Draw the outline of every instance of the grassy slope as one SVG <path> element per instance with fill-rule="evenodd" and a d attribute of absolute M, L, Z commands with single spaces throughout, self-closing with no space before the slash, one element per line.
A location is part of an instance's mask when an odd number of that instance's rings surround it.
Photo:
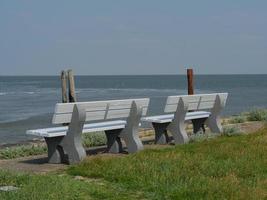
<path fill-rule="evenodd" d="M 41 175 L 12 174 L 7 172 L 0 172 L 0 185 L 11 185 L 19 187 L 19 191 L 5 192 L 0 192 L 0 199 L 3 200 L 7 199 L 14 200 L 26 200 L 30 199 L 35 200 L 48 200 L 52 199 L 57 200 L 62 199 L 66 200 L 71 199 L 119 199 L 120 194 L 126 197 L 121 199 L 135 199 L 137 195 L 129 193 L 126 194 L 127 191 L 120 191 L 116 188 L 107 184 L 105 181 L 92 181 L 88 182 L 80 180 L 77 180 L 70 176 L 66 175 L 59 174 Z"/>
<path fill-rule="evenodd" d="M 46 147 L 41 144 L 37 145 L 33 145 L 19 145 L 15 147 L 7 148 L 0 149 L 0 159 L 11 159 L 15 158 L 28 156 L 33 155 L 38 155 L 46 153 L 47 151 Z M 239 115 L 230 117 L 230 118 L 223 120 L 225 124 L 232 123 L 236 124 L 237 123 L 241 123 L 249 121 L 267 121 L 267 109 L 256 109 L 254 108 L 248 112 L 240 113 Z M 97 133 L 83 134 L 83 143 L 84 147 L 88 148 L 89 147 L 102 145 L 106 144 L 106 138 L 104 132 L 98 133 L 100 132 L 95 132 Z M 239 131 L 234 128 L 226 128 L 227 133 L 228 132 L 233 133 L 233 131 Z M 197 139 L 197 137 L 194 137 L 193 140 Z M 208 134 L 207 137 L 209 137 Z"/>
<path fill-rule="evenodd" d="M 267 198 L 267 129 L 256 134 L 233 136 L 229 137 L 225 136 L 207 141 L 198 142 L 179 146 L 169 146 L 165 148 L 148 149 L 139 153 L 120 157 L 99 155 L 92 157 L 78 165 L 71 166 L 67 172 L 69 175 L 62 173 L 46 175 L 17 175 L 4 172 L 0 172 L 0 185 L 14 185 L 20 188 L 17 192 L 0 192 L 0 199 L 260 199 Z M 79 175 L 87 178 L 81 180 L 76 180 L 70 175 Z"/>
<path fill-rule="evenodd" d="M 113 158 L 105 157 L 95 157 L 69 169 L 69 174 L 97 178 L 102 178 L 107 181 L 112 185 L 118 185 L 122 188 L 132 191 L 142 191 L 147 198 L 160 199 L 178 199 L 182 198 L 201 199 L 213 199 L 217 198 L 236 199 L 256 199 L 267 198 L 267 138 L 266 129 L 256 134 L 227 137 L 226 136 L 203 142 L 162 149 L 146 150 L 137 154 L 124 157 Z"/>

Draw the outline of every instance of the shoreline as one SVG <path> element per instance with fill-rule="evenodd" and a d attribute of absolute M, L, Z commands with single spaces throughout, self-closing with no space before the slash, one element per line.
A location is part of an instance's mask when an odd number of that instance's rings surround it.
<path fill-rule="evenodd" d="M 233 115 L 221 118 L 221 123 L 224 128 L 226 127 L 239 130 L 239 132 L 252 132 L 257 130 L 260 126 L 264 126 L 267 121 L 267 109 L 254 109 L 254 110 L 243 112 L 237 115 Z M 28 146 L 37 147 L 46 147 L 45 139 L 36 137 L 28 140 L 24 140 L 12 143 L 4 143 L 0 144 L 0 150 L 4 150 L 9 148 L 13 149 L 17 147 L 25 146 L 30 147 Z M 83 140 L 85 147 L 91 147 L 96 146 L 101 143 L 101 145 L 105 144 L 105 137 L 103 132 L 98 132 L 94 133 L 88 134 L 83 134 Z M 154 135 L 154 131 L 151 126 L 146 128 L 140 128 L 139 135 L 142 140 L 146 137 L 150 137 L 150 138 Z M 187 129 L 189 136 L 192 131 L 192 124 L 188 122 Z M 101 142 L 98 142 L 94 143 L 95 138 L 99 138 Z"/>
<path fill-rule="evenodd" d="M 250 133 L 256 131 L 261 128 L 264 127 L 265 123 L 266 122 L 260 121 L 248 121 L 240 123 L 227 123 L 227 119 L 228 120 L 231 118 L 226 118 L 222 120 L 225 121 L 226 121 L 227 124 L 223 124 L 224 127 L 230 127 L 228 128 L 235 127 L 239 127 L 237 128 L 243 132 L 241 133 Z M 16 143 L 12 143 L 8 144 L 9 143 L 1 144 L 0 145 L 0 150 L 2 150 L 8 148 L 13 148 L 21 146 L 28 146 L 32 145 L 35 146 L 42 145 L 46 145 L 45 140 L 42 138 L 34 138 L 34 139 L 22 141 L 20 141 Z M 153 128 L 143 128 L 139 131 L 140 137 L 141 138 L 145 138 L 150 137 L 154 135 L 154 131 Z M 189 134 L 192 129 L 191 128 L 189 124 Z"/>
<path fill-rule="evenodd" d="M 34 173 L 38 174 L 43 173 L 45 174 L 51 172 L 58 171 L 66 169 L 67 165 L 63 164 L 58 164 L 56 165 L 47 163 L 47 150 L 45 149 L 46 145 L 44 141 L 39 140 L 35 140 L 30 142 L 8 146 L 9 145 L 5 145 L 5 147 L 0 148 L 3 152 L 5 148 L 11 148 L 6 151 L 7 154 L 16 154 L 16 156 L 4 157 L 0 158 L 0 169 L 6 170 L 6 169 L 15 171 L 30 173 Z M 247 122 L 234 124 L 228 124 L 223 126 L 228 128 L 237 127 L 243 132 L 241 134 L 229 132 L 223 135 L 233 136 L 237 134 L 240 135 L 246 135 L 255 134 L 262 130 L 266 127 L 266 122 L 259 121 L 255 121 L 251 122 Z M 144 145 L 146 149 L 158 149 L 171 147 L 172 145 L 168 144 L 164 145 L 154 145 L 154 135 L 152 135 L 153 131 L 152 129 L 145 129 L 147 130 L 140 131 L 142 136 L 141 138 Z M 87 155 L 91 158 L 93 158 L 92 156 L 111 156 L 113 157 L 122 156 L 125 154 L 109 154 L 105 153 L 106 145 L 97 145 L 95 146 L 86 148 Z M 208 131 L 204 134 L 197 134 L 193 136 L 194 139 L 190 142 L 197 143 L 207 140 L 212 140 L 221 136 L 217 134 L 213 134 Z M 19 148 L 16 149 L 16 145 L 18 147 L 22 145 L 30 145 L 31 153 L 27 153 L 27 148 L 24 148 L 24 150 L 18 150 Z M 31 147 L 31 145 L 36 145 L 36 148 Z M 193 130 L 188 130 L 189 134 Z M 43 149 L 41 151 L 38 149 Z M 192 138 L 192 132 L 191 135 Z M 0 153 L 1 156 L 1 150 Z"/>
<path fill-rule="evenodd" d="M 45 143 L 45 140 L 42 138 L 38 139 L 40 138 L 36 138 L 36 139 L 27 140 L 23 141 L 20 141 L 16 143 L 8 143 L 0 144 L 0 150 L 2 149 L 9 148 L 26 145 L 36 145 L 40 144 Z"/>

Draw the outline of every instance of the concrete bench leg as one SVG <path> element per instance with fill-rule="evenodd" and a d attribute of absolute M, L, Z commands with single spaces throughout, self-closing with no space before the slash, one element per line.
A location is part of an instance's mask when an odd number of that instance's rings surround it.
<path fill-rule="evenodd" d="M 63 139 L 66 139 L 62 145 L 62 147 L 65 153 L 65 158 L 66 156 L 67 163 L 72 164 L 80 162 L 80 161 L 86 157 L 86 153 L 84 147 L 83 149 L 82 143 L 78 142 L 74 142 L 65 138 Z"/>
<path fill-rule="evenodd" d="M 208 118 L 201 118 L 199 119 L 194 119 L 192 120 L 193 128 L 193 133 L 195 133 L 199 132 L 201 128 L 202 128 L 202 129 L 205 134 L 205 129 L 204 124 L 207 119 Z"/>
<path fill-rule="evenodd" d="M 167 126 L 171 123 L 152 123 L 153 129 L 154 127 L 155 135 L 155 144 L 167 144 L 169 142 L 169 138 L 167 132 Z"/>
<path fill-rule="evenodd" d="M 64 136 L 60 136 L 58 137 L 53 137 L 51 138 L 45 137 L 46 145 L 47 143 L 48 153 L 48 163 L 56 163 L 54 164 L 62 163 L 64 158 L 64 153 L 62 149 L 59 145 L 61 142 Z"/>
<path fill-rule="evenodd" d="M 169 130 L 173 137 L 175 144 L 182 144 L 190 142 L 187 134 L 185 130 L 185 118 L 188 108 L 188 102 L 183 101 L 183 99 L 181 98 L 178 103 L 177 109 L 174 115 L 174 118 L 167 128 Z"/>
<path fill-rule="evenodd" d="M 207 124 L 212 132 L 217 133 L 221 133 L 223 130 L 221 123 L 220 117 L 219 115 L 225 104 L 225 103 L 219 95 L 216 96 L 214 107 L 211 111 L 211 115 L 207 120 Z"/>
<path fill-rule="evenodd" d="M 120 135 L 120 136 L 125 142 L 129 153 L 133 153 L 143 149 L 144 148 L 141 140 L 140 139 L 138 134 L 139 124 L 142 114 L 142 108 L 136 104 L 135 100 L 132 104 L 131 109 L 127 122 L 125 129 L 124 128 Z"/>
<path fill-rule="evenodd" d="M 169 126 L 168 129 L 172 135 L 174 140 L 174 143 L 177 144 L 184 144 L 189 142 L 189 139 L 187 134 L 185 130 L 185 124 L 182 122 L 177 122 L 179 123 L 174 123 Z"/>
<path fill-rule="evenodd" d="M 112 153 L 118 153 L 123 151 L 122 146 L 121 140 L 119 136 L 119 135 L 122 130 L 123 129 L 119 129 L 117 130 L 111 130 L 105 131 L 106 136 L 107 140 L 107 152 Z"/>
<path fill-rule="evenodd" d="M 138 135 L 138 130 L 136 129 L 131 130 L 127 131 L 127 134 L 125 134 L 121 135 L 122 139 L 124 140 L 128 149 L 129 154 L 130 153 L 133 153 L 139 151 L 139 150 L 143 150 L 143 145 L 141 140 L 140 139 Z"/>
<path fill-rule="evenodd" d="M 219 117 L 220 116 L 210 116 L 207 121 L 207 124 L 211 131 L 211 132 L 216 133 L 221 133 L 223 130 Z"/>
<path fill-rule="evenodd" d="M 75 105 L 74 105 L 71 122 L 68 129 L 66 136 L 65 135 L 60 144 L 60 145 L 63 149 L 65 153 L 65 155 L 69 164 L 77 163 L 79 162 L 86 157 L 86 153 L 85 150 L 82 145 L 82 133 L 83 127 L 86 117 L 86 111 L 81 106 Z"/>

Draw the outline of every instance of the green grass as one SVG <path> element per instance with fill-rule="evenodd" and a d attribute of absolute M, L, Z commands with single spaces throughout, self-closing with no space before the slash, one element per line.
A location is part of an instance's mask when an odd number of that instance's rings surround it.
<path fill-rule="evenodd" d="M 8 147 L 1 149 L 0 150 L 0 160 L 3 159 L 12 159 L 16 158 L 29 156 L 36 155 L 46 154 L 47 152 L 47 148 L 45 144 L 41 144 L 37 145 L 20 145 L 13 147 Z M 83 134 L 83 144 L 86 148 L 95 146 L 104 145 L 106 144 L 106 138 L 104 133 L 102 131 L 101 133 L 97 133 Z"/>
<path fill-rule="evenodd" d="M 229 136 L 238 135 L 242 134 L 241 130 L 237 127 L 235 126 L 231 126 L 229 127 L 225 126 L 224 128 L 223 126 L 223 131 L 222 135 Z"/>
<path fill-rule="evenodd" d="M 71 166 L 65 171 L 44 175 L 39 175 L 19 174 L 0 171 L 0 186 L 12 185 L 20 188 L 16 191 L 6 192 L 0 192 L 0 199 L 23 199 L 125 199 L 129 200 L 134 199 L 267 199 L 267 128 L 254 134 L 247 135 L 225 134 L 222 136 L 213 138 L 209 137 L 185 145 L 173 146 L 156 146 L 151 149 L 147 149 L 136 154 L 116 156 L 104 155 L 92 156 L 80 164 Z"/>
<path fill-rule="evenodd" d="M 71 200 L 76 199 L 128 199 L 129 197 L 133 199 L 139 198 L 139 196 L 134 193 L 129 193 L 125 190 L 120 190 L 104 181 L 95 181 L 93 180 L 89 181 L 77 180 L 70 176 L 62 174 L 39 175 L 17 174 L 13 174 L 6 172 L 0 171 L 0 186 L 6 185 L 10 185 L 18 187 L 18 191 L 2 192 L 0 190 L 0 199 L 3 200 L 48 200 L 53 199 L 55 200 L 62 199 L 66 200 L 71 199 Z"/>
<path fill-rule="evenodd" d="M 246 116 L 242 114 L 240 115 L 231 117 L 229 121 L 230 123 L 234 124 L 239 123 L 243 123 L 247 121 L 248 121 L 247 116 Z"/>
<path fill-rule="evenodd" d="M 229 122 L 234 124 L 237 123 L 243 123 L 249 121 L 267 121 L 267 109 L 263 109 L 255 108 L 249 111 L 250 112 L 246 112 L 240 113 L 240 114 L 236 116 L 230 117 Z"/>
<path fill-rule="evenodd" d="M 29 156 L 34 155 L 38 155 L 43 154 L 47 152 L 47 148 L 43 145 L 23 145 L 19 146 L 7 148 L 0 149 L 0 159 L 11 159 L 21 157 Z"/>
<path fill-rule="evenodd" d="M 68 171 L 69 174 L 104 180 L 110 183 L 110 185 L 117 186 L 132 193 L 138 191 L 144 194 L 144 197 L 148 199 L 262 199 L 267 198 L 267 129 L 255 134 L 234 136 L 236 135 L 227 136 L 227 135 L 210 140 L 173 147 L 158 149 L 149 149 L 136 154 L 120 157 L 111 157 L 99 156 L 91 158 L 78 165 L 70 167 Z"/>
<path fill-rule="evenodd" d="M 94 132 L 96 133 L 83 134 L 83 143 L 84 147 L 88 148 L 89 147 L 104 145 L 106 144 L 106 137 L 104 132 Z"/>
<path fill-rule="evenodd" d="M 22 145 L 20 146 L 1 149 L 0 150 L 0 159 L 10 159 L 34 155 L 38 155 L 43 154 L 47 152 L 47 148 L 43 145 Z M 238 123 L 243 123 L 249 121 L 267 121 L 267 109 L 252 109 L 251 111 L 242 113 L 240 115 L 231 117 L 230 118 L 228 122 L 235 124 Z M 95 146 L 105 145 L 106 143 L 106 138 L 104 132 L 95 132 L 97 133 L 83 134 L 83 144 L 85 148 L 87 148 Z M 214 138 L 214 134 L 197 134 L 199 135 L 195 135 L 191 138 L 191 142 L 194 141 L 202 141 L 203 139 L 210 138 Z M 232 128 L 227 128 L 224 130 L 224 134 L 230 135 L 235 133 L 239 131 L 235 130 L 232 130 Z"/>
<path fill-rule="evenodd" d="M 267 119 L 267 110 L 265 109 L 266 110 L 262 109 L 255 109 L 249 112 L 247 117 L 248 119 L 248 121 L 266 121 Z"/>

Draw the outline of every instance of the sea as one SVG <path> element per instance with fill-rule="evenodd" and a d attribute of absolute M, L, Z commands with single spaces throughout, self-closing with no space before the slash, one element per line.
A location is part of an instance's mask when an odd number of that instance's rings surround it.
<path fill-rule="evenodd" d="M 51 127 L 52 114 L 56 103 L 61 102 L 62 98 L 61 91 L 61 82 L 59 76 L 0 76 L 0 144 L 11 144 L 18 143 L 34 139 L 33 137 L 25 135 L 26 130 L 40 128 Z M 172 95 L 180 95 L 187 94 L 187 80 L 185 75 L 144 75 L 140 76 L 75 76 L 76 95 L 78 101 L 88 101 L 147 97 L 151 98 L 148 115 L 162 114 L 167 96 Z M 257 108 L 267 108 L 267 75 L 195 75 L 194 80 L 195 94 L 207 93 L 228 92 L 229 94 L 225 109 L 222 114 L 225 116 L 236 115 L 242 112 L 251 110 Z"/>

